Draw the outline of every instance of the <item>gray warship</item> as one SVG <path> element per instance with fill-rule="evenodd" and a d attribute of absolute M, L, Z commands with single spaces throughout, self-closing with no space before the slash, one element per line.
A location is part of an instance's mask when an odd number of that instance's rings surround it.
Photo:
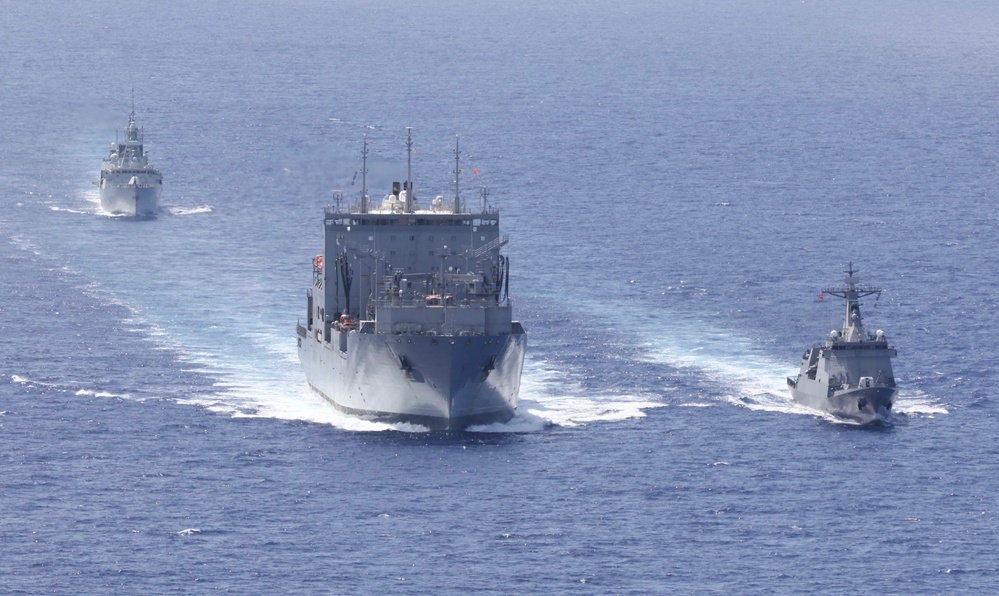
<path fill-rule="evenodd" d="M 297 325 L 298 353 L 309 385 L 340 411 L 359 417 L 383 422 L 410 422 L 435 430 L 458 431 L 474 425 L 508 421 L 515 415 L 526 348 L 526 334 L 521 324 L 513 319 L 509 288 L 510 261 L 501 251 L 509 237 L 500 233 L 498 211 L 487 203 L 488 192 L 483 188 L 481 208 L 474 211 L 463 204 L 458 186 L 460 154 L 456 140 L 454 197 L 450 202 L 437 195 L 425 209 L 419 205 L 412 180 L 411 158 L 407 159 L 407 181 L 394 183 L 379 205 L 373 205 L 367 193 L 367 141 L 362 150 L 361 191 L 358 203 L 342 210 L 342 198 L 324 210 L 324 249 L 312 261 L 312 287 L 306 292 L 306 318 Z M 407 128 L 407 155 L 412 155 L 412 135 Z"/>
<path fill-rule="evenodd" d="M 885 421 L 889 416 L 898 391 L 890 360 L 897 355 L 895 348 L 889 345 L 883 331 L 878 330 L 873 334 L 866 333 L 861 316 L 859 298 L 882 293 L 880 288 L 859 286 L 859 279 L 851 262 L 847 268 L 844 288 L 823 289 L 822 293 L 843 298 L 845 302 L 845 316 L 842 331 L 831 330 L 825 343 L 811 348 L 804 353 L 798 377 L 786 379 L 793 399 L 800 404 L 829 413 L 837 417 L 862 423 Z"/>
<path fill-rule="evenodd" d="M 151 216 L 157 214 L 159 199 L 162 188 L 162 174 L 148 162 L 148 154 L 144 151 L 143 132 L 136 124 L 134 100 L 125 133 L 125 140 L 112 142 L 108 157 L 103 160 L 97 185 L 100 191 L 100 199 L 102 208 L 109 213 L 136 216 Z"/>

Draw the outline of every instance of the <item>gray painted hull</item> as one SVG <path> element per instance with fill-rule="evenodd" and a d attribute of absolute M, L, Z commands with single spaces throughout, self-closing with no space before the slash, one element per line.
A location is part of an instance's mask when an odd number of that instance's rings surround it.
<path fill-rule="evenodd" d="M 793 378 L 787 380 L 794 401 L 800 404 L 832 415 L 836 417 L 865 424 L 884 421 L 889 415 L 898 391 L 896 387 L 870 387 L 849 389 L 837 392 L 828 397 L 822 386 L 815 387 L 822 392 L 811 392 L 795 386 Z"/>
<path fill-rule="evenodd" d="M 132 216 L 150 216 L 158 213 L 161 185 L 149 186 L 123 185 L 106 184 L 100 190 L 101 207 L 104 211 L 114 214 L 120 214 Z"/>
<path fill-rule="evenodd" d="M 407 422 L 426 426 L 433 430 L 462 430 L 470 425 L 509 421 L 515 415 L 526 346 L 526 335 L 522 332 L 499 336 L 446 336 L 381 334 L 331 331 L 331 342 L 325 342 L 300 327 L 298 353 L 310 386 L 339 410 L 352 415 L 384 422 Z"/>

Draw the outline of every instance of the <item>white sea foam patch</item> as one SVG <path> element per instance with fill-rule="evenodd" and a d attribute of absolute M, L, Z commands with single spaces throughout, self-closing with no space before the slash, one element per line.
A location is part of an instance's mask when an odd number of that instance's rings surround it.
<path fill-rule="evenodd" d="M 76 389 L 69 385 L 58 383 L 47 382 L 30 379 L 24 376 L 13 374 L 10 376 L 12 382 L 18 384 L 33 388 L 40 387 L 44 387 L 54 389 L 60 392 L 71 393 L 78 396 L 88 396 L 102 398 L 119 398 L 124 399 L 132 397 L 127 394 L 121 394 L 98 390 L 86 389 Z"/>
<path fill-rule="evenodd" d="M 539 432 L 550 426 L 551 422 L 528 411 L 524 402 L 520 400 L 518 411 L 514 418 L 505 423 L 494 423 L 482 425 L 474 425 L 467 428 L 467 432 L 490 433 L 528 433 Z"/>
<path fill-rule="evenodd" d="M 54 212 L 65 212 L 75 214 L 89 214 L 90 212 L 77 209 L 58 207 L 60 206 L 49 206 L 50 210 Z"/>
<path fill-rule="evenodd" d="M 647 416 L 644 410 L 665 406 L 662 402 L 650 396 L 613 394 L 604 396 L 589 395 L 575 380 L 544 364 L 527 361 L 522 378 L 518 415 L 507 425 L 489 425 L 511 427 L 505 432 L 526 432 L 521 428 L 532 427 L 535 431 L 551 424 L 568 427 L 579 426 L 597 422 L 611 422 Z M 500 429 L 490 428 L 491 433 Z"/>
<path fill-rule="evenodd" d="M 198 214 L 209 213 L 213 212 L 213 207 L 209 205 L 201 205 L 203 206 L 191 207 L 169 206 L 165 206 L 165 210 L 171 215 L 178 216 L 194 215 Z"/>
<path fill-rule="evenodd" d="M 905 390 L 903 386 L 899 393 L 894 410 L 896 413 L 914 416 L 933 417 L 936 415 L 950 413 L 947 409 L 935 399 L 919 390 Z"/>
<path fill-rule="evenodd" d="M 75 395 L 80 396 L 89 396 L 101 398 L 117 398 L 126 399 L 131 396 L 128 394 L 119 394 L 103 391 L 97 391 L 86 389 L 80 389 L 75 392 Z"/>
<path fill-rule="evenodd" d="M 55 383 L 40 381 L 32 379 L 16 374 L 10 374 L 11 380 L 14 383 L 31 387 L 44 387 L 57 388 L 60 386 Z"/>

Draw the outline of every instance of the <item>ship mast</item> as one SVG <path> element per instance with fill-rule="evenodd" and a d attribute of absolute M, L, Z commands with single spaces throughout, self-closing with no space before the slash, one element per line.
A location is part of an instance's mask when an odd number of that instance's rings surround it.
<path fill-rule="evenodd" d="M 128 135 L 128 140 L 139 140 L 135 130 L 135 120 L 134 97 L 134 85 L 131 90 L 131 110 L 129 118 Z"/>
<path fill-rule="evenodd" d="M 364 136 L 362 152 L 362 181 L 360 213 L 367 213 L 369 209 L 366 182 L 366 176 L 367 172 L 366 163 L 366 159 L 368 154 L 366 138 L 366 133 Z"/>
<path fill-rule="evenodd" d="M 861 316 L 859 298 L 881 293 L 883 289 L 874 287 L 859 287 L 859 278 L 856 274 L 857 272 L 853 267 L 852 262 L 850 262 L 846 271 L 847 275 L 844 280 L 846 288 L 831 288 L 822 290 L 824 293 L 840 297 L 845 299 L 845 313 L 843 329 L 843 340 L 848 341 L 862 341 L 864 337 L 864 330 Z"/>
<path fill-rule="evenodd" d="M 459 138 L 456 134 L 455 157 L 455 193 L 453 209 L 453 213 L 458 214 L 461 212 L 460 202 L 459 183 L 460 172 L 459 165 Z"/>
<path fill-rule="evenodd" d="M 407 133 L 407 140 L 406 144 L 407 150 L 407 172 L 406 199 L 404 209 L 405 213 L 413 213 L 413 205 L 414 195 L 411 174 L 411 160 L 412 150 L 411 127 L 406 127 Z"/>

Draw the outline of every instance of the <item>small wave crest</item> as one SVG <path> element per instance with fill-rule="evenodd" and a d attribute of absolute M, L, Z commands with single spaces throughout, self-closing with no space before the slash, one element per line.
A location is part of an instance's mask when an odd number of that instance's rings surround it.
<path fill-rule="evenodd" d="M 130 397 L 129 394 L 120 394 L 104 391 L 97 391 L 86 389 L 79 389 L 74 394 L 78 396 L 86 396 L 102 398 L 115 398 L 124 399 Z"/>
<path fill-rule="evenodd" d="M 919 416 L 931 418 L 936 415 L 949 413 L 948 409 L 931 396 L 926 394 L 919 390 L 911 391 L 902 390 L 899 394 L 894 411 L 897 413 L 912 416 Z"/>
<path fill-rule="evenodd" d="M 18 374 L 10 374 L 11 382 L 31 388 L 42 388 L 53 389 L 63 393 L 71 393 L 76 396 L 87 397 L 125 399 L 132 397 L 126 393 L 115 393 L 107 391 L 73 387 L 67 384 L 35 380 Z"/>
<path fill-rule="evenodd" d="M 52 388 L 59 386 L 55 383 L 42 381 L 31 379 L 21 375 L 15 374 L 11 374 L 10 377 L 12 382 L 18 384 L 30 387 L 47 387 Z"/>
<path fill-rule="evenodd" d="M 77 209 L 67 208 L 56 206 L 50 206 L 49 209 L 54 212 L 65 212 L 75 214 L 90 214 L 91 212 L 86 211 Z"/>
<path fill-rule="evenodd" d="M 204 205 L 200 206 L 194 207 L 165 206 L 167 213 L 174 216 L 180 216 L 193 215 L 213 212 L 213 207 L 210 205 Z"/>

